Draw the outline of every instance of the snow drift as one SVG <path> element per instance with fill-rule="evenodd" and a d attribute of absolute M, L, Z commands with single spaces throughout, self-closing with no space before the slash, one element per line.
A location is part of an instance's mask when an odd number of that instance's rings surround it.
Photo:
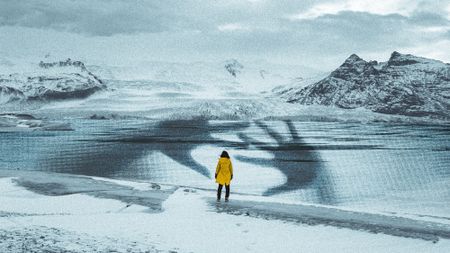
<path fill-rule="evenodd" d="M 44 119 L 35 117 L 29 114 L 7 113 L 0 113 L 0 131 L 18 131 L 35 130 L 58 131 L 66 131 L 73 130 L 68 123 L 62 123 L 54 122 Z"/>

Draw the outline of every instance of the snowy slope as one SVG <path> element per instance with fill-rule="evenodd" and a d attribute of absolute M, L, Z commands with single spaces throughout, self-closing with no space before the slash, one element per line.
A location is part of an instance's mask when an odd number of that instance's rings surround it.
<path fill-rule="evenodd" d="M 356 108 L 366 108 L 375 112 L 415 116 L 433 116 L 439 118 L 450 118 L 450 65 L 439 61 L 396 52 L 393 52 L 388 61 L 379 63 L 375 61 L 368 62 L 353 54 L 338 68 L 325 78 L 306 87 L 299 87 L 294 91 L 290 90 L 276 91 L 278 95 L 285 96 L 288 102 L 310 105 L 317 104 L 351 109 Z"/>
<path fill-rule="evenodd" d="M 25 99 L 25 95 L 21 90 L 8 86 L 2 86 L 4 85 L 0 86 L 0 104 L 3 104 L 15 101 L 19 101 Z"/>
<path fill-rule="evenodd" d="M 103 79 L 124 80 L 130 81 L 143 80 L 147 80 L 169 82 L 185 82 L 199 84 L 206 88 L 210 88 L 235 89 L 241 92 L 248 92 L 255 93 L 271 89 L 279 85 L 284 85 L 290 83 L 295 79 L 308 77 L 317 74 L 317 70 L 303 66 L 274 64 L 269 62 L 259 61 L 242 62 L 236 59 L 229 59 L 229 60 L 213 62 L 198 62 L 188 63 L 160 62 L 156 61 L 136 62 L 135 64 L 123 66 L 88 66 Z"/>
<path fill-rule="evenodd" d="M 106 87 L 100 79 L 86 68 L 83 62 L 68 59 L 64 61 L 54 62 L 45 62 L 41 61 L 39 64 L 28 66 L 23 65 L 15 69 L 13 65 L 8 68 L 2 68 L 2 74 L 0 74 L 0 104 L 4 104 L 12 102 L 23 101 L 48 101 L 69 99 L 84 98 Z"/>

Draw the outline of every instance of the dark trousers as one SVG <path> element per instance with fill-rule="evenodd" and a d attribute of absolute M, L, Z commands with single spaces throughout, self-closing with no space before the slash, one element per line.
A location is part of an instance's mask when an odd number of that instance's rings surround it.
<path fill-rule="evenodd" d="M 221 198 L 221 194 L 223 186 L 224 185 L 219 184 L 218 186 L 217 195 L 217 199 L 220 199 Z M 230 194 L 230 185 L 225 185 L 226 191 L 225 198 L 228 199 Z"/>

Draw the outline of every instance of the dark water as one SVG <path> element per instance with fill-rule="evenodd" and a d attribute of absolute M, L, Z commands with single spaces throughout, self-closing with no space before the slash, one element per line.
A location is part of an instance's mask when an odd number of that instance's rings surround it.
<path fill-rule="evenodd" d="M 373 210 L 388 210 L 445 215 L 449 216 L 450 184 L 450 126 L 432 126 L 375 124 L 274 121 L 231 121 L 183 120 L 161 121 L 125 120 L 96 120 L 73 119 L 69 122 L 76 131 L 62 131 L 4 132 L 0 133 L 0 168 L 50 171 L 116 178 L 145 180 L 157 182 L 214 189 L 213 176 L 218 155 L 226 148 L 231 154 L 235 169 L 235 177 L 232 188 L 234 192 L 262 195 L 289 200 L 354 207 Z"/>

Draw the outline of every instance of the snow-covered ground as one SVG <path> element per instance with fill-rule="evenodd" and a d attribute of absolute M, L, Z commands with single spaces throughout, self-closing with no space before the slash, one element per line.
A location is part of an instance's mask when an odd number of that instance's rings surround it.
<path fill-rule="evenodd" d="M 311 221 L 293 216 L 287 218 L 276 214 L 268 217 L 258 214 L 258 208 L 265 207 L 273 210 L 277 209 L 277 203 L 263 197 L 258 198 L 232 195 L 232 201 L 216 203 L 213 198 L 214 192 L 182 187 L 163 186 L 160 188 L 153 184 L 138 183 L 40 172 L 28 172 L 0 170 L 0 252 L 300 252 L 447 252 L 450 248 L 450 227 L 444 223 L 418 221 L 398 217 L 403 227 L 418 223 L 420 231 L 430 231 L 434 229 L 441 232 L 421 238 L 410 238 L 385 234 L 384 229 L 373 233 L 364 228 L 343 228 L 339 222 L 323 222 L 318 219 Z M 278 209 L 288 213 L 292 210 L 302 211 L 304 215 L 308 215 L 308 208 L 315 208 L 313 214 L 317 217 L 333 216 L 337 220 L 344 218 L 348 211 L 316 206 L 307 206 L 299 204 Z M 138 202 L 129 196 L 137 194 L 149 201 Z M 367 216 L 370 224 L 371 214 L 364 214 L 353 212 L 355 218 Z M 396 217 L 384 216 L 386 220 Z M 239 212 L 238 208 L 244 208 L 244 212 Z M 154 208 L 157 203 L 161 204 L 159 208 Z M 393 232 L 398 229 L 394 225 Z"/>

